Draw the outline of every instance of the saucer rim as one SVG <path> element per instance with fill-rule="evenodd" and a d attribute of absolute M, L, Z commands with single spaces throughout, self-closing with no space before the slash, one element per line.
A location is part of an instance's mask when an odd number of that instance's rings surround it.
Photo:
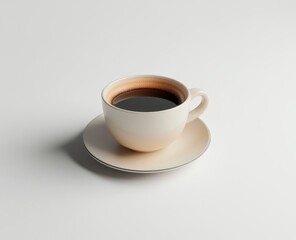
<path fill-rule="evenodd" d="M 199 118 L 198 118 L 192 121 L 198 120 L 197 119 L 202 122 L 208 133 L 208 139 L 207 144 L 204 149 L 200 152 L 200 154 L 193 159 L 183 164 L 167 168 L 152 170 L 136 170 L 125 168 L 118 167 L 107 163 L 100 159 L 94 156 L 88 149 L 85 144 L 85 137 L 84 133 L 89 124 L 97 118 L 102 116 L 103 118 L 104 114 L 103 113 L 97 116 L 88 123 L 84 129 L 83 134 L 83 145 L 85 149 L 88 153 L 93 159 L 107 167 L 120 171 L 124 172 L 135 173 L 146 173 L 144 174 L 158 173 L 171 171 L 182 167 L 195 161 L 203 155 L 208 148 L 211 142 L 211 134 L 209 129 L 205 123 Z"/>

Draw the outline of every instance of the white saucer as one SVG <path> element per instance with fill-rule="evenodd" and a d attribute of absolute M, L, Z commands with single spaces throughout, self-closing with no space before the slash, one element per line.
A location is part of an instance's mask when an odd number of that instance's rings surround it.
<path fill-rule="evenodd" d="M 89 153 L 94 159 L 107 166 L 122 171 L 140 173 L 153 173 L 171 170 L 180 167 L 193 161 L 202 155 L 207 148 L 210 142 L 210 132 L 206 125 L 199 119 L 197 119 L 187 124 L 181 136 L 174 142 L 167 147 L 158 151 L 146 153 L 135 152 L 124 147 L 118 144 L 106 127 L 103 113 L 90 122 L 85 129 L 83 134 L 84 144 Z"/>

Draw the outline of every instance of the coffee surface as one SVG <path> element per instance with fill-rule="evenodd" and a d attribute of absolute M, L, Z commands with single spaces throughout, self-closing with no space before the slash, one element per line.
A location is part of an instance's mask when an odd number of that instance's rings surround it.
<path fill-rule="evenodd" d="M 134 89 L 120 94 L 113 98 L 112 105 L 126 110 L 142 112 L 148 112 L 159 111 L 169 109 L 175 107 L 181 103 L 178 97 L 173 94 L 169 92 L 158 89 L 146 88 L 142 88 L 140 89 Z"/>

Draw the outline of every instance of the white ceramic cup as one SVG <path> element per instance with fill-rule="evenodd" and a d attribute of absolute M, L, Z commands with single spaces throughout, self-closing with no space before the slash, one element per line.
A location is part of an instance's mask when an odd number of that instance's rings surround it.
<path fill-rule="evenodd" d="M 206 109 L 208 102 L 208 97 L 204 90 L 195 88 L 189 90 L 181 83 L 173 79 L 167 77 L 151 75 L 139 75 L 118 80 L 111 83 L 104 88 L 102 92 L 102 99 L 104 115 L 106 123 L 111 133 L 120 144 L 130 149 L 142 152 L 148 152 L 158 150 L 165 147 L 178 138 L 182 132 L 187 123 L 199 117 L 202 112 Z M 178 97 L 181 103 L 175 107 L 165 110 L 149 112 L 141 112 L 122 109 L 112 105 L 113 98 L 122 93 L 138 88 L 151 88 L 163 90 L 171 93 Z M 202 97 L 199 105 L 190 111 L 189 106 L 190 100 L 198 96 Z"/>

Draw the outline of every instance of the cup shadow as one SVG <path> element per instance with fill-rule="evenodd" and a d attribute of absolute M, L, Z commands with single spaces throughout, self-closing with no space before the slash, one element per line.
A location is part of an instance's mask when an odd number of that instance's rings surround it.
<path fill-rule="evenodd" d="M 120 171 L 106 166 L 98 162 L 93 158 L 90 155 L 87 151 L 84 146 L 83 139 L 83 131 L 76 135 L 76 136 L 62 144 L 58 148 L 68 155 L 71 160 L 83 168 L 88 170 L 94 173 L 105 177 L 116 178 L 126 179 L 145 178 L 149 177 L 156 174 L 150 174 L 132 173 Z M 164 172 L 159 174 L 165 174 Z"/>

